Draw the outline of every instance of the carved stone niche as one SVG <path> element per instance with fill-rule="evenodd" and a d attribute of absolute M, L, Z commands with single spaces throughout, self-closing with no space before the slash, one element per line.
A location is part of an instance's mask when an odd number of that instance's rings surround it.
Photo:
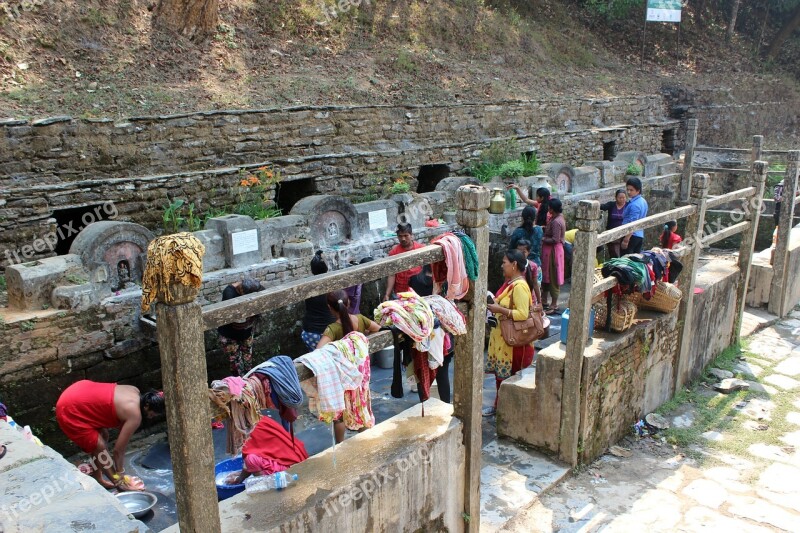
<path fill-rule="evenodd" d="M 357 212 L 352 203 L 344 197 L 333 195 L 313 195 L 305 198 L 296 203 L 289 214 L 304 216 L 307 221 L 310 232 L 310 240 L 320 247 L 332 246 L 342 244 L 348 241 L 360 238 L 364 229 L 359 225 Z"/>
<path fill-rule="evenodd" d="M 89 225 L 78 234 L 70 248 L 70 253 L 80 256 L 86 269 L 90 272 L 92 283 L 108 283 L 112 290 L 120 290 L 128 283 L 141 284 L 146 258 L 147 245 L 154 237 L 152 233 L 144 227 L 135 223 L 114 221 L 99 221 Z"/>
<path fill-rule="evenodd" d="M 547 163 L 540 166 L 542 171 L 547 174 L 553 183 L 555 184 L 557 195 L 562 198 L 567 194 L 573 192 L 573 185 L 575 174 L 573 167 L 559 163 Z"/>

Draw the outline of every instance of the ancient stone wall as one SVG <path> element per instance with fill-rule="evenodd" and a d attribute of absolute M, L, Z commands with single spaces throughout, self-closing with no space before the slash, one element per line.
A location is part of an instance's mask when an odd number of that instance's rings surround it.
<path fill-rule="evenodd" d="M 120 122 L 60 117 L 31 122 L 8 120 L 0 122 L 0 266 L 16 261 L 12 253 L 59 229 L 54 212 L 114 201 L 118 220 L 137 222 L 155 231 L 160 225 L 164 205 L 178 197 L 193 203 L 198 214 L 235 205 L 240 167 L 255 168 L 266 163 L 280 169 L 284 180 L 277 188 L 284 198 L 317 192 L 336 193 L 354 198 L 379 193 L 395 173 L 410 172 L 413 187 L 421 165 L 442 164 L 455 172 L 497 139 L 518 138 L 522 151 L 536 151 L 541 160 L 576 164 L 603 158 L 603 142 L 614 142 L 618 151 L 638 149 L 651 154 L 660 150 L 663 130 L 677 125 L 666 120 L 660 96 L 609 99 L 550 100 L 450 106 L 386 106 L 298 108 L 198 113 L 164 117 L 139 117 Z M 51 248 L 33 250 L 24 260 L 54 255 Z"/>

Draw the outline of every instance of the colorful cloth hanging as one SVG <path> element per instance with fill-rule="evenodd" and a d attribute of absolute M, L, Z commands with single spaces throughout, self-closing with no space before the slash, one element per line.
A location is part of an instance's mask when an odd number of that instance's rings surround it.
<path fill-rule="evenodd" d="M 430 337 L 434 327 L 434 318 L 433 313 L 426 301 L 412 291 L 398 294 L 398 299 L 381 303 L 374 313 L 375 321 L 382 326 L 389 327 L 395 327 L 410 337 L 416 342 L 424 341 Z"/>
<path fill-rule="evenodd" d="M 469 280 L 473 281 L 477 279 L 478 275 L 478 269 L 479 261 L 474 242 L 472 240 L 467 234 L 460 230 L 456 230 L 452 233 L 455 235 L 461 240 L 464 257 L 464 263 L 466 272 Z"/>
<path fill-rule="evenodd" d="M 452 300 L 457 300 L 463 298 L 467 293 L 469 289 L 469 279 L 466 271 L 464 254 L 462 248 L 462 242 L 458 237 L 451 233 L 445 233 L 433 239 L 431 243 L 442 247 L 445 259 L 431 265 L 434 281 L 441 283 L 447 282 L 447 299 Z"/>
<path fill-rule="evenodd" d="M 466 321 L 465 317 L 452 302 L 438 295 L 424 296 L 423 298 L 433 313 L 436 319 L 438 319 L 442 327 L 449 333 L 456 335 L 462 335 L 467 332 Z"/>

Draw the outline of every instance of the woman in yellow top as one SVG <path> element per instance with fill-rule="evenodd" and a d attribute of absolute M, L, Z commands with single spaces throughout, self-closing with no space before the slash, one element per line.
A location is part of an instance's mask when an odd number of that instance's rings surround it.
<path fill-rule="evenodd" d="M 500 318 L 518 320 L 527 319 L 532 301 L 533 278 L 526 257 L 519 251 L 515 249 L 505 252 L 501 267 L 505 281 L 495 294 L 494 303 L 487 304 L 488 310 Z M 503 380 L 515 374 L 532 363 L 534 354 L 533 344 L 514 347 L 508 345 L 502 336 L 500 327 L 494 327 L 491 332 L 489 342 L 487 372 L 495 374 L 498 393 L 494 406 L 483 410 L 483 416 L 491 416 L 495 414 L 500 386 Z"/>
<path fill-rule="evenodd" d="M 373 333 L 379 331 L 380 325 L 361 314 L 350 314 L 348 310 L 350 303 L 348 294 L 343 290 L 339 290 L 328 293 L 327 298 L 327 304 L 336 320 L 325 329 L 317 346 L 317 350 L 330 342 L 340 340 L 349 333 L 356 331 L 365 334 Z M 338 444 L 344 440 L 345 430 L 345 422 L 341 419 L 334 421 L 335 440 Z"/>

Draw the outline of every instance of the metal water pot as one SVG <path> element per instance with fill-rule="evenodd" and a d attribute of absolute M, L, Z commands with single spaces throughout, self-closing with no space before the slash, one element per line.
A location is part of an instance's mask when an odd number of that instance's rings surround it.
<path fill-rule="evenodd" d="M 489 211 L 492 214 L 503 214 L 505 211 L 506 201 L 503 189 L 499 188 L 493 188 L 493 195 L 490 202 Z"/>

